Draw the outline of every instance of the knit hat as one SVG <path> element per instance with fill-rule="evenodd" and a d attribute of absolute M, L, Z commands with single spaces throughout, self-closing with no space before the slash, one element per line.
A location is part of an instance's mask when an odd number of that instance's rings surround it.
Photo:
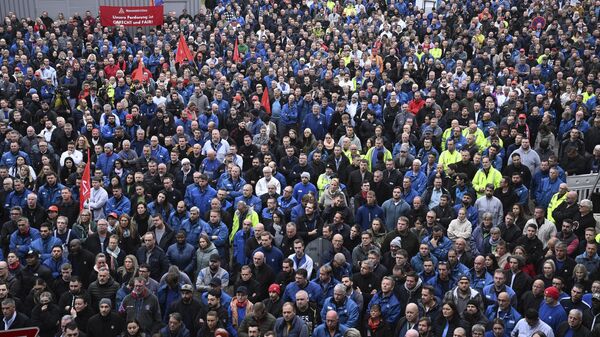
<path fill-rule="evenodd" d="M 399 237 L 394 238 L 390 243 L 390 246 L 395 246 L 400 248 L 401 246 L 401 238 Z"/>
<path fill-rule="evenodd" d="M 102 298 L 99 303 L 100 306 L 104 304 L 105 304 L 112 308 L 112 301 L 108 298 Z"/>
<path fill-rule="evenodd" d="M 467 303 L 467 305 L 472 305 L 478 307 L 479 307 L 480 304 L 478 300 L 474 299 L 470 299 Z"/>
<path fill-rule="evenodd" d="M 279 296 L 281 293 L 281 289 L 279 285 L 277 284 L 271 284 L 268 289 L 268 291 L 269 293 L 274 292 L 278 294 Z"/>
<path fill-rule="evenodd" d="M 552 298 L 558 301 L 560 292 L 559 291 L 556 287 L 552 286 L 545 289 L 545 296 L 551 297 Z"/>

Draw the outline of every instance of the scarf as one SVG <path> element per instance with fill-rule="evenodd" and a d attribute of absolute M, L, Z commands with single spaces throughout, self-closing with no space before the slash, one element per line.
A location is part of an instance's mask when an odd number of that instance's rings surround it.
<path fill-rule="evenodd" d="M 18 270 L 20 266 L 20 261 L 17 260 L 15 263 L 11 264 L 8 266 L 10 270 Z"/>
<path fill-rule="evenodd" d="M 109 248 L 106 249 L 106 253 L 110 255 L 114 258 L 116 259 L 120 253 L 120 247 L 117 246 L 114 251 Z"/>
<path fill-rule="evenodd" d="M 245 308 L 247 306 L 248 302 L 247 300 L 243 301 L 238 301 L 236 302 L 236 306 L 239 308 Z"/>
<path fill-rule="evenodd" d="M 371 331 L 376 331 L 381 323 L 381 319 L 374 320 L 373 318 L 369 318 L 368 321 L 368 325 Z"/>
<path fill-rule="evenodd" d="M 119 249 L 118 245 L 114 251 L 111 251 L 107 246 L 106 251 L 106 253 L 110 255 L 112 257 L 110 261 L 110 270 L 115 270 L 119 267 L 117 264 L 117 258 L 120 252 L 120 247 Z"/>

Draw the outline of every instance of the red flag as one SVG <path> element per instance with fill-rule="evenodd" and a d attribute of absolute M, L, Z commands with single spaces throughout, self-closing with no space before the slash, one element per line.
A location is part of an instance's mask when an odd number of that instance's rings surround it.
<path fill-rule="evenodd" d="M 233 61 L 236 63 L 240 63 L 242 60 L 239 53 L 238 44 L 238 40 L 236 39 L 235 41 L 233 53 Z"/>
<path fill-rule="evenodd" d="M 271 115 L 270 99 L 269 98 L 268 90 L 266 88 L 263 90 L 263 94 L 261 100 L 261 104 L 264 108 L 267 113 L 267 114 Z"/>
<path fill-rule="evenodd" d="M 39 331 L 39 327 L 35 327 L 31 328 L 26 328 L 12 329 L 0 332 L 0 336 L 3 337 L 34 337 L 38 336 Z"/>
<path fill-rule="evenodd" d="M 180 35 L 177 47 L 176 55 L 175 59 L 176 63 L 181 63 L 185 58 L 189 61 L 193 61 L 193 56 L 184 38 L 182 33 L 180 33 Z"/>
<path fill-rule="evenodd" d="M 91 184 L 90 180 L 91 176 L 90 171 L 90 154 L 88 148 L 88 157 L 84 171 L 82 177 L 80 187 L 80 212 L 84 207 L 84 203 L 90 198 L 91 194 Z"/>
<path fill-rule="evenodd" d="M 137 80 L 140 82 L 144 82 L 144 68 L 143 61 L 141 58 L 138 63 L 138 65 L 137 69 L 132 72 L 132 80 Z"/>

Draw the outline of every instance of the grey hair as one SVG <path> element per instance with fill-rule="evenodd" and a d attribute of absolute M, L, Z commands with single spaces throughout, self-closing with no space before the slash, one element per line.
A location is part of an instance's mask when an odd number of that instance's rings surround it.
<path fill-rule="evenodd" d="M 336 253 L 333 259 L 336 262 L 340 264 L 342 264 L 346 263 L 346 259 L 344 254 L 342 253 Z"/>
<path fill-rule="evenodd" d="M 581 319 L 583 314 L 581 310 L 577 309 L 571 309 L 569 312 L 569 314 L 572 314 L 576 316 Z"/>
<path fill-rule="evenodd" d="M 483 333 L 481 334 L 485 333 L 485 327 L 481 324 L 476 324 L 472 327 L 471 331 L 476 332 Z"/>
<path fill-rule="evenodd" d="M 593 207 L 593 202 L 591 200 L 587 199 L 584 199 L 579 202 L 580 206 L 586 207 L 590 209 L 594 208 Z"/>
<path fill-rule="evenodd" d="M 361 337 L 361 333 L 357 329 L 353 328 L 349 328 L 344 334 L 343 337 Z"/>
<path fill-rule="evenodd" d="M 335 286 L 334 287 L 334 293 L 336 290 L 340 291 L 340 290 L 344 293 L 346 293 L 347 289 L 345 285 L 343 283 L 339 283 Z"/>

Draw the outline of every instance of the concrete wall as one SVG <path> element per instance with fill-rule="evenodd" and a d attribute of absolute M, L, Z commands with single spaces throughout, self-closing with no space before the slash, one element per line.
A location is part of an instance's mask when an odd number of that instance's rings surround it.
<path fill-rule="evenodd" d="M 150 4 L 150 0 L 0 0 L 0 18 L 3 18 L 9 12 L 15 12 L 18 17 L 36 17 L 40 15 L 42 11 L 47 11 L 51 17 L 56 17 L 58 13 L 63 13 L 67 17 L 78 11 L 81 16 L 88 9 L 96 16 L 98 12 L 98 6 L 102 5 L 119 6 L 146 6 Z M 200 7 L 200 0 L 165 0 L 164 8 L 165 12 L 174 10 L 181 14 L 182 9 L 187 9 L 189 14 L 193 14 L 197 13 Z"/>

